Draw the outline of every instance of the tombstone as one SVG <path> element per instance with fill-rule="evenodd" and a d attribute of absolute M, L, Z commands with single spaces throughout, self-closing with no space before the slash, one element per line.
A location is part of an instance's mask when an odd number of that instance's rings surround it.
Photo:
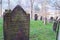
<path fill-rule="evenodd" d="M 53 22 L 54 18 L 52 17 L 50 17 L 50 22 Z"/>
<path fill-rule="evenodd" d="M 42 16 L 41 15 L 40 20 L 42 20 Z"/>
<path fill-rule="evenodd" d="M 3 25 L 4 29 L 4 40 L 29 40 L 29 27 L 30 23 L 29 25 L 30 19 L 30 18 L 29 14 L 25 14 L 27 13 L 22 9 L 24 8 L 20 8 L 22 7 L 18 5 L 12 10 L 14 11 L 11 11 L 5 12 L 4 17 L 4 27 Z"/>
<path fill-rule="evenodd" d="M 56 31 L 57 26 L 57 22 L 55 21 L 53 25 L 53 31 Z"/>
<path fill-rule="evenodd" d="M 35 21 L 36 20 L 38 19 L 38 15 L 36 13 L 34 17 L 35 17 Z"/>
<path fill-rule="evenodd" d="M 53 17 L 49 18 L 52 20 L 53 20 Z"/>
<path fill-rule="evenodd" d="M 47 18 L 45 16 L 44 20 L 44 24 L 47 24 Z"/>
<path fill-rule="evenodd" d="M 56 18 L 57 21 L 58 17 L 58 15 Z"/>
<path fill-rule="evenodd" d="M 56 17 L 55 21 L 54 19 L 53 30 L 56 31 L 58 24 L 58 19 L 57 21 L 58 17 Z"/>
<path fill-rule="evenodd" d="M 45 18 L 45 24 L 47 24 L 47 18 Z"/>
<path fill-rule="evenodd" d="M 56 40 L 60 40 L 60 17 L 58 20 L 57 29 L 56 36 Z"/>
<path fill-rule="evenodd" d="M 60 24 L 60 17 L 58 20 Z"/>

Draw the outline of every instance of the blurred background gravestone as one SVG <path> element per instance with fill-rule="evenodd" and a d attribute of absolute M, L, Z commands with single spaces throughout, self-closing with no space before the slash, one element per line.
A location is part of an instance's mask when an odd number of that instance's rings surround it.
<path fill-rule="evenodd" d="M 42 20 L 42 16 L 41 15 L 40 20 Z"/>
<path fill-rule="evenodd" d="M 36 13 L 34 17 L 36 21 L 37 19 L 38 21 L 38 15 Z"/>
<path fill-rule="evenodd" d="M 54 17 L 50 17 L 50 21 L 51 23 L 54 22 L 55 18 L 54 20 Z"/>
<path fill-rule="evenodd" d="M 4 14 L 4 40 L 29 40 L 29 29 L 30 23 L 29 25 L 30 19 L 30 15 L 29 14 L 25 14 L 27 13 L 23 10 L 24 9 L 20 7 L 22 6 L 17 5 L 12 11 L 10 10 L 6 10 Z"/>
<path fill-rule="evenodd" d="M 45 24 L 47 24 L 47 18 L 45 16 Z"/>

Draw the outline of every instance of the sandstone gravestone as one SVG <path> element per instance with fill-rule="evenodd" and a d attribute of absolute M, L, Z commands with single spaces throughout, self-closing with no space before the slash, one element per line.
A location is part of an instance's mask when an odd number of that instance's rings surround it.
<path fill-rule="evenodd" d="M 18 5 L 12 10 L 14 11 L 11 11 L 9 10 L 4 13 L 4 40 L 29 40 L 29 27 L 30 23 L 29 25 L 30 19 L 30 18 L 29 14 L 25 14 L 27 13 L 21 8 L 22 7 Z"/>
<path fill-rule="evenodd" d="M 36 20 L 38 19 L 38 15 L 36 13 L 34 17 L 35 17 L 35 21 Z"/>

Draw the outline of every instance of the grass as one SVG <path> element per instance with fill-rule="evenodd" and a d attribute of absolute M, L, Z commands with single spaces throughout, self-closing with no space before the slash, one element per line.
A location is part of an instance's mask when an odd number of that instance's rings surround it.
<path fill-rule="evenodd" d="M 56 40 L 56 34 L 57 33 L 53 32 L 52 27 L 52 23 L 49 23 L 46 25 L 43 24 L 43 21 L 38 20 L 38 21 L 31 20 L 30 23 L 30 40 Z M 3 40 L 3 20 L 4 19 L 0 18 L 0 40 Z"/>
<path fill-rule="evenodd" d="M 46 25 L 43 24 L 43 21 L 38 20 L 38 21 L 31 20 L 30 23 L 30 40 L 56 40 L 56 34 L 57 33 L 53 32 L 52 28 L 53 30 L 52 26 L 52 23 L 49 23 Z"/>
<path fill-rule="evenodd" d="M 0 40 L 3 40 L 3 20 L 4 19 L 0 18 Z"/>

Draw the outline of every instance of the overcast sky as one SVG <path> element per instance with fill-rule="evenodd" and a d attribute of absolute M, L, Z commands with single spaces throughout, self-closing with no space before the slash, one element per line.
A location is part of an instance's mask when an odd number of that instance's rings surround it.
<path fill-rule="evenodd" d="M 30 6 L 30 0 L 10 0 L 10 9 L 13 9 L 17 4 L 21 5 L 25 10 L 25 8 Z M 3 11 L 8 8 L 8 0 L 2 0 L 2 7 Z M 49 6 L 52 5 L 53 2 L 54 4 L 55 0 L 51 0 L 47 3 L 51 4 L 46 6 L 48 6 L 48 10 L 51 11 L 49 10 L 53 11 L 54 9 L 54 7 Z M 39 8 L 41 8 L 40 2 L 41 4 L 43 2 L 43 0 L 37 0 L 39 1 L 35 0 L 34 1 L 34 6 L 37 5 L 38 5 Z"/>

